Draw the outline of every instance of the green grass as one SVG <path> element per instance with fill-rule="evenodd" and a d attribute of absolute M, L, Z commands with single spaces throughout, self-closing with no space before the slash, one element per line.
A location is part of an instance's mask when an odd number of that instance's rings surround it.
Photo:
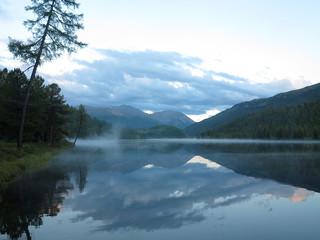
<path fill-rule="evenodd" d="M 69 147 L 70 147 L 70 143 L 66 142 L 62 144 L 58 147 L 50 147 L 44 144 L 32 143 L 25 143 L 22 149 L 17 149 L 16 144 L 14 143 L 6 143 L 0 140 L 0 191 L 4 189 L 10 182 L 25 171 L 35 169 L 40 167 L 47 163 L 52 159 L 54 155 Z"/>

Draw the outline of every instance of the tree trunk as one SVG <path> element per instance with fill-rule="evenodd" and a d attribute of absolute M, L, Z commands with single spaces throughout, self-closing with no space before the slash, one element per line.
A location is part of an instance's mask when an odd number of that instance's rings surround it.
<path fill-rule="evenodd" d="M 37 61 L 33 69 L 33 71 L 29 81 L 28 85 L 24 102 L 22 111 L 20 123 L 19 127 L 18 140 L 17 146 L 20 150 L 22 148 L 23 140 L 23 133 L 25 120 L 27 107 L 30 94 L 31 87 L 34 80 L 38 65 L 39 65 L 39 61 Z M 40 54 L 41 56 L 40 50 L 38 55 L 40 61 Z M 37 58 L 38 60 L 38 57 Z"/>
<path fill-rule="evenodd" d="M 54 139 L 53 135 L 53 131 L 54 127 L 53 126 L 53 122 L 50 128 L 50 133 L 49 142 L 50 146 L 53 146 L 53 139 Z"/>
<path fill-rule="evenodd" d="M 81 129 L 81 125 L 80 125 L 78 130 L 74 141 L 72 145 L 72 147 L 74 147 L 78 138 L 80 134 Z"/>
<path fill-rule="evenodd" d="M 45 41 L 48 31 L 54 6 L 56 0 L 53 0 L 52 3 L 45 30 L 43 35 L 38 54 L 37 55 L 36 61 L 31 75 L 29 83 L 27 87 L 26 94 L 23 106 L 20 123 L 19 128 L 18 139 L 17 146 L 20 150 L 21 149 L 23 145 L 23 136 L 24 126 L 27 108 L 28 103 L 30 95 L 30 91 L 34 80 L 36 75 L 37 69 L 40 63 L 41 56 Z"/>

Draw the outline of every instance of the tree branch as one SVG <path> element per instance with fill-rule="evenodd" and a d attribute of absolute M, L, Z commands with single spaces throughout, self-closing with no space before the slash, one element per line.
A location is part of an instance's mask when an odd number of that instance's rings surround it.
<path fill-rule="evenodd" d="M 36 65 L 32 65 L 28 67 L 28 68 L 23 71 L 23 73 L 24 73 L 29 70 L 29 69 L 34 67 Z"/>

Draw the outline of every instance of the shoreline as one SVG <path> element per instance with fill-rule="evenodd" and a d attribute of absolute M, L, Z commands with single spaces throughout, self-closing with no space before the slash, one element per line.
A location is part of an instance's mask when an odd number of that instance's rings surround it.
<path fill-rule="evenodd" d="M 66 141 L 62 142 L 59 146 L 52 147 L 44 144 L 38 143 L 26 143 L 22 149 L 16 149 L 16 143 L 6 143 L 2 141 L 0 143 L 0 193 L 13 181 L 22 174 L 28 171 L 31 171 L 40 168 L 51 161 L 54 156 L 58 154 L 71 147 L 71 143 Z"/>

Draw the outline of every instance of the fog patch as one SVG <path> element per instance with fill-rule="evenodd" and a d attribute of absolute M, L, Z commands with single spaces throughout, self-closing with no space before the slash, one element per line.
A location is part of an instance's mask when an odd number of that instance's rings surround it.
<path fill-rule="evenodd" d="M 119 140 L 117 139 L 110 139 L 102 137 L 96 137 L 98 138 L 86 139 L 79 139 L 76 144 L 76 147 L 93 147 L 98 148 L 113 147 L 117 146 L 119 144 Z"/>

